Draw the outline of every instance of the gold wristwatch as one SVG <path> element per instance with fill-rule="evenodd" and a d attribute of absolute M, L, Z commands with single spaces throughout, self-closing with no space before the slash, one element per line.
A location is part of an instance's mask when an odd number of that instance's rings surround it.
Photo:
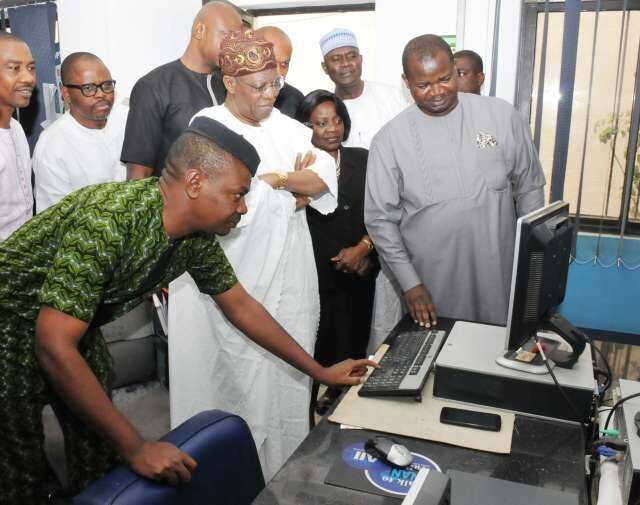
<path fill-rule="evenodd" d="M 286 185 L 288 178 L 288 173 L 286 172 L 275 172 L 278 177 L 278 181 L 275 189 L 280 190 L 282 190 L 286 189 Z"/>

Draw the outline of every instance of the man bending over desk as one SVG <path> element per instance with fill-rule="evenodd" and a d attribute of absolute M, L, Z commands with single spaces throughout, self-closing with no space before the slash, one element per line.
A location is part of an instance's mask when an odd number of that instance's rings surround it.
<path fill-rule="evenodd" d="M 98 327 L 131 310 L 158 289 L 188 270 L 202 292 L 211 295 L 230 321 L 255 342 L 317 380 L 331 385 L 359 383 L 370 360 L 348 360 L 325 369 L 310 357 L 241 286 L 214 235 L 226 235 L 247 211 L 244 199 L 260 159 L 248 141 L 213 119 L 197 118 L 170 148 L 162 177 L 89 186 L 70 195 L 32 219 L 0 245 L 0 455 L 0 502 L 15 504 L 47 503 L 47 481 L 54 479 L 43 450 L 42 408 L 51 402 L 63 428 L 71 492 L 77 492 L 110 469 L 120 459 L 142 476 L 172 484 L 189 480 L 197 462 L 169 443 L 146 441 L 109 400 L 110 357 Z"/>

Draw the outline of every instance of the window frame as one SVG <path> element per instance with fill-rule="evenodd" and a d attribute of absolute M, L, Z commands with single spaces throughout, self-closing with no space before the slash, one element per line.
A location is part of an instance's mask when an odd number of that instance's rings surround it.
<path fill-rule="evenodd" d="M 375 2 L 355 3 L 334 3 L 330 2 L 321 4 L 277 7 L 261 7 L 247 8 L 246 12 L 254 17 L 282 15 L 305 14 L 321 13 L 340 12 L 375 11 Z"/>
<path fill-rule="evenodd" d="M 539 14 L 545 12 L 545 2 L 541 0 L 533 0 L 524 2 L 521 17 L 521 39 L 519 54 L 516 84 L 515 106 L 530 124 L 532 111 L 532 97 L 533 85 L 536 78 L 534 74 L 535 56 Z M 618 218 L 580 214 L 580 231 L 613 234 L 620 235 L 624 226 L 624 235 L 640 235 L 640 222 L 635 222 L 629 219 L 630 208 L 625 219 L 623 217 L 625 203 L 630 197 L 623 188 Z M 600 11 L 623 11 L 626 2 L 628 11 L 640 11 L 640 0 L 601 0 Z M 549 13 L 565 12 L 565 1 L 549 1 L 546 7 Z M 582 0 L 580 7 L 580 12 L 596 12 L 597 0 Z M 640 105 L 640 89 L 638 76 L 636 76 L 632 117 Z M 628 175 L 625 167 L 625 181 Z"/>

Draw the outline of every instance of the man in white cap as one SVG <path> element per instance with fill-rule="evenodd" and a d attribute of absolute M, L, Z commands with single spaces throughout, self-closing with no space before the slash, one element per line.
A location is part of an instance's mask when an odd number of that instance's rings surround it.
<path fill-rule="evenodd" d="M 320 46 L 323 57 L 322 67 L 325 72 L 335 84 L 335 94 L 342 99 L 347 107 L 351 121 L 351 132 L 348 140 L 344 145 L 354 147 L 369 148 L 372 138 L 382 126 L 410 104 L 408 100 L 402 93 L 401 89 L 390 85 L 371 81 L 363 81 L 362 76 L 362 64 L 363 58 L 359 51 L 358 44 L 354 33 L 350 30 L 342 28 L 335 28 L 320 39 Z"/>
<path fill-rule="evenodd" d="M 343 100 L 348 110 L 351 121 L 351 132 L 345 146 L 369 149 L 373 137 L 385 124 L 411 104 L 400 89 L 387 84 L 362 80 L 362 58 L 355 35 L 350 29 L 336 28 L 324 35 L 319 41 L 323 57 L 322 68 L 335 84 L 335 94 Z M 382 268 L 377 278 L 370 338 L 368 350 L 372 352 L 385 338 L 402 316 L 403 311 L 400 290 L 392 283 L 390 271 L 382 264 Z"/>

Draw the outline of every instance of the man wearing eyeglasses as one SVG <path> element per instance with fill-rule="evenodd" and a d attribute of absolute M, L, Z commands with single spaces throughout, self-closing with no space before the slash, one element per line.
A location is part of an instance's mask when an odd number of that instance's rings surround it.
<path fill-rule="evenodd" d="M 310 129 L 273 107 L 283 82 L 279 74 L 272 44 L 248 32 L 234 32 L 222 41 L 220 63 L 227 96 L 223 105 L 202 110 L 197 115 L 215 119 L 242 136 L 256 148 L 261 160 L 247 197 L 248 213 L 239 221 L 237 229 L 219 240 L 231 264 L 245 287 L 296 340 L 309 353 L 313 353 L 320 312 L 317 271 L 304 206 L 308 204 L 322 214 L 332 213 L 337 205 L 336 163 L 330 155 L 312 146 Z M 233 327 L 217 307 L 200 297 L 191 298 L 189 289 L 179 289 L 171 295 L 178 319 L 172 321 L 180 334 L 175 338 L 189 338 L 199 353 L 186 352 L 175 360 L 180 366 L 172 368 L 172 389 L 181 393 L 172 397 L 172 420 L 176 423 L 201 410 L 216 408 L 239 414 L 250 426 L 267 481 L 273 476 L 308 433 L 308 412 L 311 385 L 309 379 L 283 362 L 268 356 Z M 198 311 L 197 325 L 189 314 Z"/>
<path fill-rule="evenodd" d="M 42 132 L 34 150 L 33 165 L 35 185 L 36 212 L 41 212 L 76 190 L 89 185 L 106 182 L 124 180 L 126 176 L 126 167 L 120 160 L 126 122 L 126 108 L 114 104 L 116 83 L 105 64 L 95 55 L 87 52 L 75 52 L 66 57 L 61 66 L 62 95 L 68 109 L 65 114 Z"/>

